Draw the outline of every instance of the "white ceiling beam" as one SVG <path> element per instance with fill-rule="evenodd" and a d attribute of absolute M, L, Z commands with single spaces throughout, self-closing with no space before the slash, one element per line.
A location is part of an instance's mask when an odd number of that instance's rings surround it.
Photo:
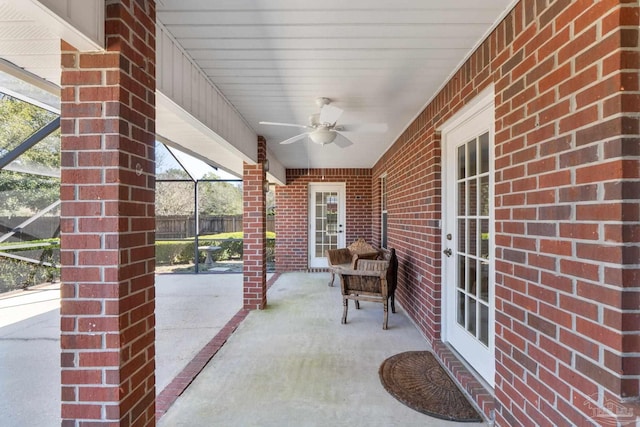
<path fill-rule="evenodd" d="M 38 25 L 47 29 L 51 33 L 66 41 L 81 51 L 89 51 L 100 50 L 104 48 L 104 17 L 105 11 L 104 0 L 1 0 L 0 2 L 9 4 Z"/>

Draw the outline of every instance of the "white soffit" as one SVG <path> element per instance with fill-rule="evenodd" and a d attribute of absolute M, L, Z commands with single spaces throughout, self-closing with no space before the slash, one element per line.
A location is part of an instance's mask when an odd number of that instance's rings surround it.
<path fill-rule="evenodd" d="M 45 27 L 81 51 L 102 50 L 105 44 L 104 35 L 105 7 L 105 0 L 13 0 L 14 3 L 24 5 L 35 19 L 44 23 Z"/>
<path fill-rule="evenodd" d="M 325 0 L 321 2 L 307 0 L 162 0 L 158 4 L 158 19 L 182 48 L 259 135 L 265 136 L 270 150 L 286 168 L 322 167 L 326 168 L 355 167 L 370 169 L 470 53 L 512 6 L 515 0 Z M 353 145 L 341 149 L 335 144 L 320 146 L 304 140 L 290 145 L 279 145 L 281 141 L 302 132 L 297 128 L 260 125 L 260 121 L 308 124 L 308 116 L 319 111 L 314 102 L 316 97 L 328 97 L 344 112 L 338 124 L 387 123 L 389 129 L 383 133 L 348 133 Z"/>
<path fill-rule="evenodd" d="M 196 152 L 195 146 L 206 148 L 206 156 L 220 167 L 242 173 L 242 161 L 253 162 L 257 161 L 257 135 L 238 112 L 211 82 L 208 78 L 176 41 L 168 33 L 161 23 L 157 26 L 157 107 L 158 114 L 156 128 L 158 133 L 191 152 Z M 238 158 L 234 161 L 225 153 L 234 153 Z M 193 127 L 194 135 L 189 132 L 185 126 Z M 217 153 L 215 157 L 209 157 L 209 153 Z M 200 135 L 200 139 L 194 139 L 195 134 Z"/>
<path fill-rule="evenodd" d="M 0 57 L 56 85 L 60 85 L 60 39 L 63 39 L 77 48 L 84 51 L 101 50 L 104 45 L 104 0 L 0 0 Z"/>

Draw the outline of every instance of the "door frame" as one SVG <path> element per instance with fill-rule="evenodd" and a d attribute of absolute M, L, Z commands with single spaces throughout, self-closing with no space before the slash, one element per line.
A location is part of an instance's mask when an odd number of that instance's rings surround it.
<path fill-rule="evenodd" d="M 312 182 L 308 184 L 308 245 L 307 249 L 308 257 L 308 268 L 324 268 L 328 266 L 326 256 L 318 257 L 314 256 L 316 243 L 315 236 L 315 194 L 319 191 L 334 191 L 338 193 L 338 216 L 337 218 L 340 228 L 337 234 L 337 248 L 346 247 L 346 182 Z"/>
<path fill-rule="evenodd" d="M 494 155 L 495 145 L 495 94 L 493 85 L 490 85 L 463 108 L 439 128 L 442 133 L 441 145 L 442 161 L 442 219 L 441 238 L 443 253 L 441 253 L 442 277 L 442 316 L 441 320 L 442 340 L 450 344 L 490 386 L 494 386 L 495 380 L 495 213 L 494 193 L 495 181 Z M 456 243 L 453 257 L 447 257 L 444 252 L 448 245 L 447 234 L 453 234 L 452 242 L 458 242 L 456 196 L 450 197 L 457 189 L 457 170 L 448 165 L 457 158 L 457 146 L 461 143 L 466 143 L 469 138 L 478 136 L 489 130 L 489 235 L 493 237 L 489 241 L 489 252 L 490 258 L 488 284 L 490 297 L 488 322 L 488 347 L 486 352 L 470 352 L 457 348 L 452 338 L 460 336 L 463 332 L 453 330 L 457 328 L 456 291 L 458 270 L 456 261 L 458 252 Z M 478 123 L 473 121 L 483 115 L 485 122 Z"/>

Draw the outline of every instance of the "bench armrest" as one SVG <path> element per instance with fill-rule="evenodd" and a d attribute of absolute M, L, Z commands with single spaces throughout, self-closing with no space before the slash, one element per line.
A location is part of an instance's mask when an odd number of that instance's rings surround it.
<path fill-rule="evenodd" d="M 342 264 L 352 264 L 352 255 L 349 249 L 343 248 L 341 249 L 331 249 L 326 251 L 327 259 L 330 266 L 334 266 Z"/>

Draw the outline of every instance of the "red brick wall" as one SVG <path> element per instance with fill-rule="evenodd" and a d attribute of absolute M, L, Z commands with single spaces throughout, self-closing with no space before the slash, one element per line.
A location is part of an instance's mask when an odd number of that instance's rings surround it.
<path fill-rule="evenodd" d="M 433 343 L 440 338 L 440 232 L 436 222 L 440 217 L 440 141 L 435 129 L 490 83 L 495 83 L 496 121 L 495 161 L 496 275 L 496 367 L 495 402 L 497 425 L 589 425 L 595 419 L 601 425 L 611 421 L 604 406 L 639 396 L 640 350 L 640 252 L 639 119 L 639 6 L 637 1 L 527 1 L 521 1 L 460 69 L 373 169 L 373 215 L 375 239 L 379 240 L 379 176 L 386 171 L 389 190 L 389 246 L 397 249 L 400 259 L 398 299 Z"/>
<path fill-rule="evenodd" d="M 62 42 L 61 183 L 61 280 L 61 378 L 62 426 L 93 425 L 155 425 L 155 379 L 154 212 L 155 66 L 155 2 L 149 1 L 107 2 L 106 26 L 106 52 L 82 53 Z"/>
<path fill-rule="evenodd" d="M 371 171 L 367 169 L 289 169 L 287 173 L 287 186 L 276 186 L 276 265 L 278 271 L 293 271 L 308 270 L 308 241 L 307 237 L 308 223 L 308 184 L 312 182 L 346 182 L 346 239 L 347 245 L 360 237 L 370 241 L 372 236 L 371 231 Z"/>
<path fill-rule="evenodd" d="M 439 227 L 441 199 L 440 192 L 440 137 L 421 122 L 415 122 L 373 170 L 373 183 L 374 205 L 372 223 L 376 224 L 374 239 L 376 245 L 380 245 L 380 175 L 386 172 L 387 189 L 388 235 L 388 247 L 395 248 L 399 258 L 398 285 L 408 292 L 397 292 L 396 297 L 399 302 L 414 318 L 416 322 L 430 340 L 439 339 L 440 331 L 440 231 Z M 406 281 L 420 281 L 416 290 Z"/>
<path fill-rule="evenodd" d="M 266 181 L 266 173 L 263 162 L 266 158 L 266 140 L 260 136 L 257 141 L 258 151 L 258 163 L 254 165 L 244 163 L 243 180 L 243 299 L 243 308 L 248 309 L 264 309 L 267 303 L 266 280 L 266 194 L 263 186 Z"/>

